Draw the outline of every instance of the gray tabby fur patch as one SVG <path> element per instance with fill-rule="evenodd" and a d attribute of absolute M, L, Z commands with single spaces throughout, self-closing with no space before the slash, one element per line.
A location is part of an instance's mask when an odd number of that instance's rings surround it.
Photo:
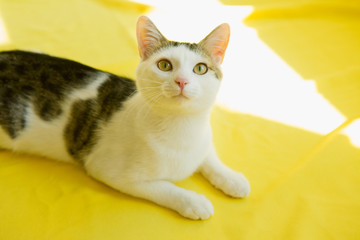
<path fill-rule="evenodd" d="M 54 57 L 48 55 L 22 51 L 9 51 L 5 52 L 0 52 L 0 126 L 12 139 L 16 139 L 27 126 L 27 110 L 30 104 L 34 107 L 36 114 L 44 121 L 51 121 L 56 119 L 62 115 L 63 111 L 62 106 L 72 92 L 84 88 L 92 83 L 95 79 L 90 77 L 102 72 L 108 76 L 106 80 L 99 86 L 96 98 L 85 100 L 78 100 L 72 103 L 71 112 L 64 131 L 64 138 L 68 151 L 75 159 L 80 160 L 90 152 L 92 147 L 96 141 L 96 131 L 100 124 L 105 123 L 110 119 L 113 113 L 120 110 L 124 101 L 130 97 L 136 90 L 135 82 L 129 79 L 101 71 L 70 60 Z"/>

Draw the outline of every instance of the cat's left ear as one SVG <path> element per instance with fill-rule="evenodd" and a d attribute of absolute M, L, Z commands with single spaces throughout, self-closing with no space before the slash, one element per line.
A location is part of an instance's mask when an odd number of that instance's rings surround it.
<path fill-rule="evenodd" d="M 222 24 L 216 28 L 207 36 L 201 41 L 200 40 L 199 45 L 206 49 L 209 52 L 216 64 L 220 65 L 222 62 L 225 55 L 226 48 L 227 48 L 230 36 L 230 28 L 229 24 L 225 23 L 223 24 Z"/>
<path fill-rule="evenodd" d="M 167 40 L 160 32 L 156 27 L 154 23 L 147 17 L 146 16 L 142 16 L 138 19 L 137 26 L 137 36 L 138 46 L 140 57 L 144 60 L 148 58 L 158 46 L 164 44 Z"/>

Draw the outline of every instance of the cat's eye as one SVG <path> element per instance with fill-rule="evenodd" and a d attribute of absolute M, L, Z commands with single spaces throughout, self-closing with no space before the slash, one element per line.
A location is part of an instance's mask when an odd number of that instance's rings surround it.
<path fill-rule="evenodd" d="M 170 61 L 163 59 L 164 60 L 160 60 L 157 65 L 160 70 L 163 71 L 168 71 L 172 70 L 172 63 L 171 65 Z"/>
<path fill-rule="evenodd" d="M 207 65 L 203 63 L 198 63 L 193 69 L 194 73 L 199 74 L 197 75 L 202 75 L 206 73 L 207 73 L 208 69 Z"/>

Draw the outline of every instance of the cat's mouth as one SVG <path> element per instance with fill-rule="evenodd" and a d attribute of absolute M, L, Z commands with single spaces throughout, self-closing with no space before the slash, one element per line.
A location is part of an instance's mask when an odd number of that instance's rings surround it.
<path fill-rule="evenodd" d="M 183 101 L 188 100 L 189 100 L 191 99 L 187 96 L 182 92 L 178 94 L 172 97 L 172 98 Z"/>
<path fill-rule="evenodd" d="M 163 91 L 163 95 L 168 98 L 168 99 L 173 101 L 177 103 L 182 103 L 189 102 L 193 97 L 185 91 L 181 91 L 180 89 L 172 89 L 168 90 L 167 88 L 167 91 Z"/>

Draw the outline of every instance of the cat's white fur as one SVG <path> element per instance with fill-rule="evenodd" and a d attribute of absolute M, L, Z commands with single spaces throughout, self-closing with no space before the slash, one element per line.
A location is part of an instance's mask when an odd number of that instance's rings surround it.
<path fill-rule="evenodd" d="M 122 110 L 116 113 L 108 123 L 102 127 L 99 133 L 99 141 L 85 161 L 85 167 L 90 175 L 114 188 L 131 195 L 152 201 L 158 204 L 174 210 L 186 217 L 193 219 L 208 219 L 214 212 L 213 207 L 210 201 L 202 195 L 179 187 L 172 183 L 188 177 L 198 171 L 216 187 L 232 197 L 244 197 L 248 195 L 250 190 L 249 183 L 243 175 L 234 171 L 227 167 L 219 160 L 212 142 L 212 134 L 210 124 L 210 114 L 220 83 L 212 69 L 203 75 L 198 75 L 193 72 L 194 66 L 200 62 L 212 66 L 213 60 L 182 45 L 162 49 L 152 54 L 147 53 L 162 36 L 150 20 L 145 17 L 140 17 L 138 27 L 139 48 L 142 59 L 136 71 L 138 92 L 124 103 Z M 30 105 L 28 111 L 29 128 L 13 141 L 0 131 L 1 145 L 14 150 L 33 153 L 61 160 L 71 161 L 71 156 L 67 153 L 62 134 L 70 110 L 66 109 L 62 117 L 51 122 L 44 122 L 37 117 Z M 228 40 L 221 35 L 228 35 L 228 26 L 222 25 L 220 31 L 213 33 L 206 44 L 215 45 L 222 40 L 224 47 L 212 46 L 215 51 L 212 56 L 216 64 L 220 65 Z M 101 74 L 96 76 L 93 84 L 84 89 L 72 93 L 69 101 L 94 97 L 98 87 L 107 77 Z M 157 66 L 159 59 L 168 59 L 172 64 L 172 71 L 163 72 Z M 180 77 L 188 81 L 182 92 L 175 80 Z"/>
<path fill-rule="evenodd" d="M 93 78 L 93 82 L 85 88 L 76 90 L 68 96 L 62 107 L 63 113 L 60 117 L 50 122 L 41 120 L 39 116 L 35 112 L 34 107 L 30 104 L 28 105 L 26 118 L 27 126 L 25 130 L 21 134 L 21 135 L 13 140 L 0 128 L 0 146 L 15 151 L 24 152 L 37 155 L 68 162 L 73 162 L 74 160 L 67 151 L 64 140 L 63 132 L 69 117 L 72 103 L 77 100 L 83 100 L 97 97 L 97 88 L 108 78 L 108 74 L 101 72 L 89 77 Z"/>
<path fill-rule="evenodd" d="M 235 172 L 226 166 L 219 160 L 212 142 L 212 134 L 210 124 L 210 113 L 220 85 L 220 81 L 213 70 L 203 75 L 194 74 L 193 68 L 197 63 L 204 63 L 209 66 L 215 64 L 219 67 L 225 51 L 218 44 L 226 47 L 228 39 L 228 29 L 228 25 L 222 25 L 218 28 L 204 45 L 209 44 L 209 52 L 213 51 L 213 59 L 209 58 L 182 45 L 162 49 L 151 54 L 155 44 L 160 41 L 163 37 L 149 19 L 143 17 L 138 23 L 138 38 L 140 54 L 143 58 L 138 66 L 136 74 L 137 84 L 139 91 L 125 106 L 123 111 L 117 113 L 108 125 L 103 127 L 102 138 L 86 163 L 86 167 L 92 176 L 125 193 L 152 201 L 160 205 L 170 208 L 191 219 L 208 219 L 213 213 L 213 206 L 203 195 L 178 187 L 171 182 L 178 181 L 188 177 L 198 170 L 216 187 L 233 197 L 244 197 L 249 194 L 250 188 L 247 179 L 240 173 Z M 162 59 L 169 60 L 174 68 L 170 71 L 161 71 L 156 64 Z M 181 95 L 181 90 L 176 82 L 177 78 L 187 79 L 187 83 Z"/>

